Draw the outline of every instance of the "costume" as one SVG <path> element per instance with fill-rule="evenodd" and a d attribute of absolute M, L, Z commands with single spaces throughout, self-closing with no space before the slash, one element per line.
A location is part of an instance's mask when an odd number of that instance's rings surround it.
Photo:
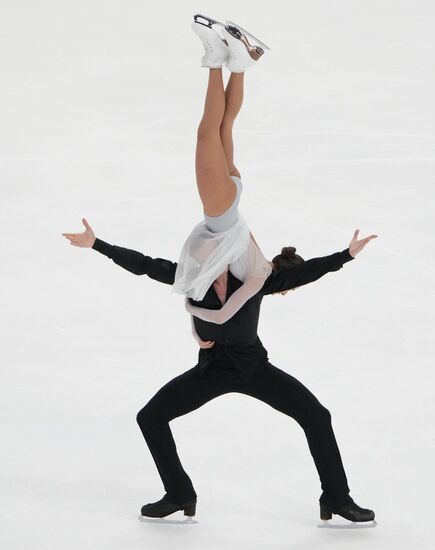
<path fill-rule="evenodd" d="M 227 302 L 217 316 L 214 312 L 202 312 L 204 320 L 220 324 L 225 322 L 229 319 L 254 295 L 258 292 L 272 271 L 271 265 L 263 255 L 254 237 L 250 232 L 246 222 L 238 210 L 242 188 L 241 179 L 235 176 L 231 176 L 237 188 L 236 196 L 232 204 L 222 215 L 214 217 L 204 215 L 204 221 L 197 224 L 183 245 L 176 271 L 173 292 L 181 293 L 197 301 L 201 301 L 218 276 L 222 274 L 228 267 L 232 274 L 245 284 Z"/>
<path fill-rule="evenodd" d="M 293 267 L 272 272 L 259 292 L 243 305 L 229 321 L 220 325 L 194 318 L 195 329 L 202 340 L 213 340 L 215 344 L 213 348 L 199 350 L 197 364 L 164 385 L 137 414 L 137 421 L 152 455 L 166 491 L 173 502 L 182 503 L 196 496 L 193 484 L 181 464 L 169 425 L 170 421 L 195 409 L 219 395 L 232 391 L 243 393 L 262 400 L 281 412 L 295 419 L 303 429 L 320 478 L 322 488 L 321 503 L 334 507 L 351 502 L 345 473 L 331 423 L 331 414 L 307 388 L 292 376 L 272 365 L 257 333 L 261 302 L 264 296 L 313 282 L 329 272 L 337 271 L 353 258 L 347 249 L 328 256 L 313 258 Z M 149 257 L 139 252 L 107 243 L 97 238 L 92 248 L 106 256 L 123 268 L 137 275 L 144 275 L 171 286 L 174 282 L 177 264 L 165 259 Z M 217 310 L 222 305 L 212 285 L 197 306 Z M 227 299 L 242 286 L 242 282 L 229 272 Z"/>

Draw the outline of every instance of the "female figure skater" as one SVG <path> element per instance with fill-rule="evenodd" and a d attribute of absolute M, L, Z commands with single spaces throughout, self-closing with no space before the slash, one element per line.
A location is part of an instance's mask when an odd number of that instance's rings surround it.
<path fill-rule="evenodd" d="M 243 100 L 244 71 L 257 62 L 268 47 L 232 21 L 224 24 L 202 15 L 196 15 L 191 26 L 203 43 L 205 51 L 201 66 L 210 68 L 204 112 L 198 128 L 195 165 L 197 185 L 204 212 L 204 221 L 196 225 L 183 246 L 177 268 L 173 291 L 200 302 L 213 282 L 230 269 L 231 273 L 244 283 L 223 305 L 218 311 L 194 307 L 186 298 L 186 310 L 203 320 L 219 324 L 226 322 L 253 296 L 259 291 L 272 271 L 272 263 L 265 258 L 238 209 L 242 188 L 240 174 L 234 164 L 232 130 L 234 121 L 240 110 Z M 226 91 L 223 84 L 222 72 L 223 63 L 231 72 Z M 220 36 L 218 29 L 222 32 L 224 39 Z"/>

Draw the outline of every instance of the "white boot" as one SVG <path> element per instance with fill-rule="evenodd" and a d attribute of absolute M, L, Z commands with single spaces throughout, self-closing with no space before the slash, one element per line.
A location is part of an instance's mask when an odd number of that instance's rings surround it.
<path fill-rule="evenodd" d="M 243 72 L 249 67 L 255 64 L 258 59 L 263 56 L 266 50 L 271 50 L 268 46 L 256 38 L 238 25 L 230 21 L 227 21 L 223 30 L 223 34 L 228 44 L 230 51 L 230 55 L 226 62 L 226 67 L 232 72 L 238 73 Z"/>
<path fill-rule="evenodd" d="M 204 16 L 198 15 L 194 15 L 195 20 L 191 25 L 192 30 L 198 35 L 202 42 L 205 49 L 205 54 L 201 60 L 201 66 L 211 68 L 221 68 L 229 55 L 229 48 L 226 42 L 222 38 L 215 27 L 220 28 L 218 27 L 224 28 L 224 24 Z M 208 23 L 201 23 L 196 20 L 200 18 L 206 20 Z"/>

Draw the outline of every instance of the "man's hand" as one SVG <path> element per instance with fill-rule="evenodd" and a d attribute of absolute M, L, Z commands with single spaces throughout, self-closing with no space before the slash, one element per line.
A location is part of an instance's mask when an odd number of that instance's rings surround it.
<path fill-rule="evenodd" d="M 198 343 L 200 347 L 200 348 L 205 349 L 211 348 L 214 346 L 215 342 L 213 341 L 203 341 L 200 339 L 198 339 Z"/>
<path fill-rule="evenodd" d="M 351 256 L 355 257 L 367 244 L 371 239 L 379 237 L 376 235 L 371 235 L 365 238 L 358 240 L 357 237 L 359 233 L 359 229 L 355 229 L 353 237 L 349 244 L 349 252 Z"/>
<path fill-rule="evenodd" d="M 70 244 L 75 246 L 82 247 L 92 247 L 95 241 L 95 235 L 92 229 L 85 218 L 82 218 L 82 222 L 87 230 L 81 233 L 63 233 L 61 234 L 70 240 Z"/>

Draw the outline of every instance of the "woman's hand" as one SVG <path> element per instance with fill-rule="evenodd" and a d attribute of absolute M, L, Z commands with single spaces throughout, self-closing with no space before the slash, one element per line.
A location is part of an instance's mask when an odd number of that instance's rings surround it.
<path fill-rule="evenodd" d="M 203 341 L 198 335 L 195 329 L 194 323 L 193 322 L 193 318 L 191 318 L 192 328 L 192 332 L 194 337 L 198 343 L 201 349 L 205 349 L 212 348 L 216 342 L 212 341 Z M 187 297 L 185 297 L 185 308 L 188 312 L 190 310 L 188 309 L 193 307 L 190 303 Z"/>
<path fill-rule="evenodd" d="M 199 338 L 198 343 L 200 347 L 200 348 L 205 349 L 211 348 L 214 346 L 215 342 L 213 341 L 203 341 L 200 339 Z"/>
<path fill-rule="evenodd" d="M 84 247 L 92 247 L 95 241 L 95 235 L 92 229 L 85 218 L 82 218 L 82 221 L 86 229 L 83 233 L 63 233 L 61 234 L 70 240 L 70 244 L 75 246 Z"/>
<path fill-rule="evenodd" d="M 349 244 L 349 252 L 351 256 L 355 257 L 367 244 L 371 239 L 379 237 L 376 235 L 371 235 L 365 238 L 358 240 L 357 237 L 359 233 L 359 229 L 355 229 L 353 237 Z"/>

